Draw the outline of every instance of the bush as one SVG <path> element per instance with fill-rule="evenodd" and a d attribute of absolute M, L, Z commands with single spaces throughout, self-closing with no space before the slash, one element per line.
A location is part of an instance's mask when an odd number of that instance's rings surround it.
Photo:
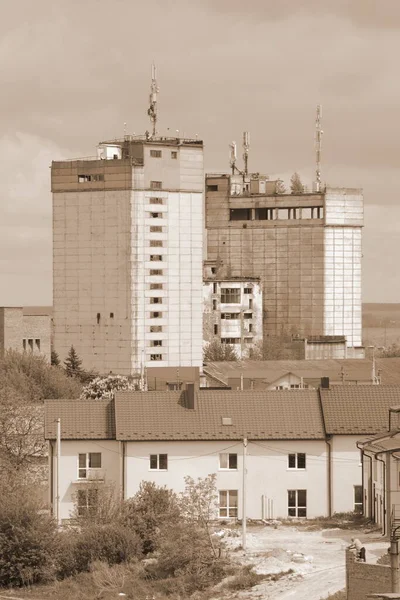
<path fill-rule="evenodd" d="M 81 395 L 81 399 L 90 399 L 113 398 L 115 391 L 133 391 L 138 389 L 137 383 L 131 378 L 124 376 L 111 374 L 105 377 L 96 377 L 91 382 L 84 386 Z"/>
<path fill-rule="evenodd" d="M 61 535 L 57 558 L 57 575 L 61 578 L 69 577 L 81 572 L 88 572 L 95 561 L 100 561 L 112 565 L 129 561 L 142 556 L 142 545 L 139 536 L 121 525 L 114 524 L 112 525 L 94 525 L 81 531 L 71 531 Z"/>
<path fill-rule="evenodd" d="M 2 486 L 0 493 L 0 586 L 19 586 L 48 581 L 54 574 L 54 553 L 56 546 L 56 528 L 54 520 L 47 514 L 40 513 L 41 506 L 32 490 L 21 486 L 13 488 Z"/>

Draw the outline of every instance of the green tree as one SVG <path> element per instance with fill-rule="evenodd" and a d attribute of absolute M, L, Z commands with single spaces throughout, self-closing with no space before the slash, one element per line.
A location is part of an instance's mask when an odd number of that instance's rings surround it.
<path fill-rule="evenodd" d="M 64 360 L 65 370 L 67 376 L 72 377 L 79 379 L 81 378 L 84 372 L 82 368 L 82 361 L 79 357 L 73 345 L 72 345 L 70 349 L 67 357 L 65 361 Z"/>
<path fill-rule="evenodd" d="M 56 367 L 60 366 L 60 361 L 58 353 L 54 350 L 51 350 L 51 365 Z"/>
<path fill-rule="evenodd" d="M 218 340 L 214 340 L 207 345 L 204 349 L 204 360 L 212 362 L 217 361 L 237 361 L 238 359 L 237 355 L 232 345 L 227 344 L 223 344 Z"/>
<path fill-rule="evenodd" d="M 301 181 L 299 174 L 296 171 L 292 176 L 290 181 L 291 193 L 292 194 L 303 194 L 304 192 L 304 186 Z"/>

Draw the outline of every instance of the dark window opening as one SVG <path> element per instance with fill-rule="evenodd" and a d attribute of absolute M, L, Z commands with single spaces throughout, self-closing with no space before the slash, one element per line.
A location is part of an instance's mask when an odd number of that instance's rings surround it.
<path fill-rule="evenodd" d="M 35 345 L 38 351 L 40 351 L 40 339 L 35 339 Z"/>
<path fill-rule="evenodd" d="M 112 312 L 110 312 L 110 318 L 113 319 L 114 317 L 114 313 Z"/>
<path fill-rule="evenodd" d="M 158 290 L 163 289 L 163 284 L 161 283 L 151 283 L 150 286 L 150 290 Z"/>
<path fill-rule="evenodd" d="M 214 192 L 218 191 L 218 185 L 214 185 L 215 184 L 211 185 L 207 185 L 207 191 L 210 192 Z"/>
<path fill-rule="evenodd" d="M 28 345 L 30 350 L 33 351 L 33 339 L 28 339 Z"/>
<path fill-rule="evenodd" d="M 150 240 L 150 247 L 163 247 L 163 241 L 161 240 Z"/>
<path fill-rule="evenodd" d="M 150 360 L 153 361 L 162 361 L 162 355 L 160 354 L 151 354 L 150 356 Z"/>
<path fill-rule="evenodd" d="M 221 343 L 230 345 L 233 344 L 240 344 L 240 338 L 221 338 Z"/>
<path fill-rule="evenodd" d="M 150 314 L 150 318 L 160 318 L 162 317 L 162 313 L 160 312 L 151 312 Z"/>
<path fill-rule="evenodd" d="M 217 310 L 217 300 L 215 299 L 213 299 L 213 309 L 214 311 Z"/>
<path fill-rule="evenodd" d="M 217 283 L 213 283 L 213 293 L 216 294 L 217 292 Z"/>
<path fill-rule="evenodd" d="M 222 288 L 221 291 L 221 303 L 241 304 L 240 303 L 241 292 L 240 288 Z"/>
<path fill-rule="evenodd" d="M 150 272 L 150 276 L 158 276 L 163 275 L 163 271 L 160 269 L 151 269 Z"/>
<path fill-rule="evenodd" d="M 151 343 L 151 347 L 161 347 L 162 345 L 162 340 L 152 340 Z"/>
<path fill-rule="evenodd" d="M 253 292 L 252 288 L 244 288 L 244 294 L 252 294 Z"/>
<path fill-rule="evenodd" d="M 162 218 L 162 213 L 152 212 L 151 214 L 150 212 L 151 218 Z"/>
<path fill-rule="evenodd" d="M 150 333 L 161 332 L 162 332 L 162 326 L 150 326 Z"/>
<path fill-rule="evenodd" d="M 163 203 L 163 198 L 159 197 L 151 197 L 150 200 L 150 204 L 157 204 L 162 205 Z"/>
<path fill-rule="evenodd" d="M 151 181 L 150 184 L 150 188 L 153 189 L 162 189 L 162 182 L 160 181 Z"/>
<path fill-rule="evenodd" d="M 23 339 L 23 350 L 26 350 L 26 344 L 27 340 L 25 339 Z"/>
<path fill-rule="evenodd" d="M 178 156 L 178 152 L 176 151 L 171 151 L 171 158 L 173 159 L 177 159 Z"/>
<path fill-rule="evenodd" d="M 163 259 L 162 255 L 150 255 L 150 261 L 162 261 Z"/>
<path fill-rule="evenodd" d="M 215 267 L 211 267 L 211 272 L 212 274 L 216 274 L 216 268 Z"/>
<path fill-rule="evenodd" d="M 162 157 L 162 151 L 160 150 L 156 150 L 152 149 L 154 150 L 150 150 L 150 155 L 151 157 L 160 158 Z"/>
<path fill-rule="evenodd" d="M 251 209 L 247 208 L 240 208 L 236 209 L 230 209 L 230 220 L 233 221 L 244 221 L 251 220 Z"/>
<path fill-rule="evenodd" d="M 160 297 L 151 297 L 150 299 L 150 303 L 153 304 L 161 304 L 162 302 L 162 298 Z"/>
<path fill-rule="evenodd" d="M 218 325 L 216 324 L 214 324 L 214 335 L 218 335 Z"/>
<path fill-rule="evenodd" d="M 162 226 L 150 226 L 150 232 L 162 232 Z"/>
<path fill-rule="evenodd" d="M 230 320 L 236 320 L 240 319 L 240 313 L 222 313 L 221 315 L 221 319 Z"/>
<path fill-rule="evenodd" d="M 273 220 L 274 218 L 274 209 L 272 208 L 255 208 L 255 220 Z"/>
<path fill-rule="evenodd" d="M 97 318 L 96 316 L 97 322 L 97 324 L 101 324 L 100 323 L 101 314 L 99 313 L 97 313 Z"/>

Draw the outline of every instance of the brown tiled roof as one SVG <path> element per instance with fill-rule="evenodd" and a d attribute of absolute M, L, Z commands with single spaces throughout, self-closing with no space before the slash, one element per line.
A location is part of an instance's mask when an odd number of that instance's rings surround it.
<path fill-rule="evenodd" d="M 328 390 L 320 389 L 326 432 L 329 434 L 374 434 L 387 428 L 388 424 L 388 412 L 389 408 L 400 404 L 400 385 L 363 385 L 361 386 L 335 386 Z"/>
<path fill-rule="evenodd" d="M 318 392 L 310 390 L 282 391 L 242 392 L 223 390 L 216 391 L 198 391 L 195 410 L 185 408 L 184 394 L 180 392 L 122 392 L 116 394 L 116 436 L 120 440 L 237 440 L 246 437 L 253 439 L 324 439 L 325 436 Z M 223 417 L 231 418 L 233 425 L 222 425 Z"/>
<path fill-rule="evenodd" d="M 45 439 L 56 439 L 56 419 L 61 418 L 61 439 L 115 439 L 115 419 L 114 402 L 108 399 L 106 400 L 45 400 Z"/>

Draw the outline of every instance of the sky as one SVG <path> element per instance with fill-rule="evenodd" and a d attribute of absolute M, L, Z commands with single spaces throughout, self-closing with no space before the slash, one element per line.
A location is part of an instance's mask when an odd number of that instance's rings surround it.
<path fill-rule="evenodd" d="M 67 0 L 1 0 L 0 39 L 0 252 L 0 306 L 52 304 L 52 218 L 49 168 L 52 160 L 94 155 L 97 142 L 123 136 L 125 121 L 128 133 L 142 133 L 149 128 L 147 113 L 151 63 L 156 62 L 159 88 L 158 107 L 160 133 L 198 136 L 205 141 L 205 171 L 229 170 L 229 144 L 233 139 L 240 143 L 244 129 L 251 133 L 249 169 L 286 180 L 297 170 L 306 185 L 311 185 L 315 169 L 314 137 L 316 104 L 322 104 L 322 178 L 328 185 L 364 188 L 365 226 L 363 233 L 363 302 L 400 302 L 400 263 L 398 259 L 400 212 L 396 183 L 399 174 L 400 140 L 398 57 L 400 53 L 400 0 L 212 0 Z"/>

